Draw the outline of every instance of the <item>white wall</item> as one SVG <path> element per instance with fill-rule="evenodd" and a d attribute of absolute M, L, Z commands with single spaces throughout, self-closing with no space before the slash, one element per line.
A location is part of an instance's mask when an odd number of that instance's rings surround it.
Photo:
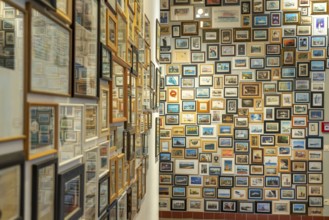
<path fill-rule="evenodd" d="M 153 114 L 152 127 L 148 141 L 149 151 L 149 167 L 147 172 L 146 189 L 146 194 L 142 202 L 142 206 L 135 220 L 157 220 L 159 217 L 159 209 L 158 205 L 159 201 L 158 191 L 159 187 L 159 163 L 155 159 L 155 118 L 158 117 L 158 113 Z M 156 41 L 155 35 L 156 29 L 156 19 L 159 19 L 160 5 L 160 0 L 144 0 L 144 12 L 150 21 L 151 25 L 151 59 L 156 66 L 158 66 L 156 60 L 155 55 Z"/>

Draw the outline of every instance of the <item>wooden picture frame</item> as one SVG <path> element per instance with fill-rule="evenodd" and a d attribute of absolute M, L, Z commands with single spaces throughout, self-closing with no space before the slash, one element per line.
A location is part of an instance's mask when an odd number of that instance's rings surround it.
<path fill-rule="evenodd" d="M 31 160 L 42 157 L 48 155 L 57 153 L 58 140 L 56 139 L 57 135 L 57 125 L 58 127 L 57 114 L 58 108 L 57 104 L 37 103 L 27 103 L 27 118 L 29 119 L 29 123 L 26 124 L 26 128 L 28 132 L 25 151 L 27 160 Z M 45 126 L 45 130 L 34 130 L 37 128 L 34 126 L 39 126 L 40 124 Z M 39 132 L 41 136 L 39 138 Z M 43 147 L 46 150 L 42 150 Z"/>
<path fill-rule="evenodd" d="M 28 40 L 29 38 L 29 64 L 29 92 L 51 95 L 71 96 L 71 78 L 72 74 L 71 61 L 72 49 L 70 45 L 72 38 L 72 32 L 68 27 L 49 16 L 47 14 L 43 9 L 34 4 L 29 4 L 27 5 L 30 15 L 28 22 L 29 32 Z M 37 48 L 41 54 L 47 54 L 47 50 L 57 51 L 59 54 L 52 56 L 53 60 L 42 57 L 36 57 L 37 52 Z M 48 29 L 54 33 L 47 32 L 41 33 L 37 32 L 38 29 Z M 49 41 L 56 41 L 57 43 L 49 45 Z M 40 20 L 42 20 L 43 26 L 40 27 Z M 46 71 L 43 66 L 48 66 Z M 53 39 L 48 37 L 53 35 Z"/>

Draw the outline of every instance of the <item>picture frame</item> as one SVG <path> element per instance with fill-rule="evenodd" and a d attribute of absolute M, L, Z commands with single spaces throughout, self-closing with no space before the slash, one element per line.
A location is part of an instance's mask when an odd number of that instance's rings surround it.
<path fill-rule="evenodd" d="M 76 217 L 82 216 L 84 211 L 83 201 L 84 195 L 84 168 L 85 170 L 84 164 L 76 166 L 65 172 L 59 174 L 59 196 L 60 200 L 58 202 L 59 211 L 58 215 L 59 219 L 63 219 L 69 215 Z M 75 204 L 69 212 L 65 211 L 69 207 L 71 206 Z M 67 203 L 64 203 L 66 199 Z M 70 201 L 72 203 L 68 203 Z"/>
<path fill-rule="evenodd" d="M 219 58 L 219 45 L 217 44 L 207 44 L 207 60 L 218 60 Z"/>
<path fill-rule="evenodd" d="M 56 202 L 57 184 L 58 184 L 57 179 L 57 158 L 55 158 L 33 165 L 33 180 L 32 178 L 33 184 L 32 191 L 34 192 L 32 200 L 35 202 L 32 206 L 32 216 L 36 218 L 39 216 L 48 216 L 55 219 L 56 214 L 51 210 L 54 210 L 56 206 Z M 44 202 L 40 196 L 47 192 L 47 197 L 42 197 L 43 199 L 47 198 L 48 202 Z M 50 209 L 48 208 L 48 212 L 45 213 L 45 207 L 50 207 Z"/>
<path fill-rule="evenodd" d="M 38 103 L 28 103 L 27 107 L 28 111 L 27 119 L 29 119 L 28 130 L 28 134 L 26 142 L 26 148 L 25 148 L 27 160 L 32 160 L 43 156 L 57 153 L 58 143 L 56 138 L 57 134 L 57 129 L 58 125 L 57 116 L 58 107 L 56 104 Z M 35 132 L 35 126 L 40 124 L 44 126 L 45 129 Z"/>
<path fill-rule="evenodd" d="M 1 187 L 4 191 L 3 192 L 3 198 L 6 198 L 7 203 L 5 202 L 4 204 L 10 203 L 12 208 L 2 210 L 2 215 L 12 218 L 24 218 L 24 207 L 23 203 L 24 199 L 24 181 L 25 167 L 24 162 L 25 160 L 23 151 L 17 151 L 17 152 L 6 154 L 0 155 L 0 173 L 2 177 L 0 183 Z"/>
<path fill-rule="evenodd" d="M 171 7 L 170 12 L 170 20 L 173 21 L 192 21 L 194 17 L 194 7 L 192 6 L 186 6 L 188 5 L 181 6 L 177 6 L 175 5 Z"/>
<path fill-rule="evenodd" d="M 219 29 L 203 29 L 202 34 L 202 42 L 205 43 L 218 43 L 219 39 Z"/>
<path fill-rule="evenodd" d="M 41 57 L 34 56 L 35 53 L 31 49 L 30 60 L 31 65 L 29 69 L 30 80 L 29 83 L 29 90 L 32 92 L 53 95 L 71 96 L 71 74 L 72 76 L 70 60 L 72 52 L 70 45 L 69 47 L 72 37 L 72 32 L 64 25 L 46 15 L 47 14 L 34 4 L 29 4 L 28 9 L 32 16 L 29 22 L 29 41 L 31 45 L 31 48 L 36 48 L 35 41 L 36 38 L 49 38 L 44 34 L 32 34 L 37 32 L 35 29 L 39 28 L 36 22 L 42 19 L 43 21 L 44 28 L 54 27 L 52 35 L 61 42 L 61 43 L 52 45 L 51 51 L 61 51 L 61 55 L 54 55 L 53 58 L 60 56 L 61 60 L 44 59 Z M 47 48 L 47 45 L 39 45 L 38 46 L 40 50 Z M 47 71 L 41 67 L 46 65 L 50 67 Z M 60 33 L 62 34 L 56 37 L 56 33 Z M 63 47 L 57 48 L 58 46 L 63 44 Z M 80 71 L 78 70 L 79 76 L 81 78 Z M 48 41 L 39 41 L 45 43 Z M 57 75 L 57 79 L 53 77 Z M 43 76 L 40 78 L 40 73 Z M 95 49 L 97 52 L 97 46 Z"/>
<path fill-rule="evenodd" d="M 239 13 L 240 15 L 240 7 L 238 6 L 226 6 L 224 7 L 214 7 L 212 11 L 212 27 L 215 28 L 219 28 L 228 27 L 232 28 L 236 27 L 240 27 L 240 18 Z"/>
<path fill-rule="evenodd" d="M 88 24 L 83 23 L 87 21 L 82 19 L 82 14 L 81 9 L 87 7 L 85 1 L 82 7 L 77 7 L 74 3 L 75 7 L 73 17 L 75 18 L 73 22 L 73 27 L 75 35 L 75 42 L 73 46 L 74 50 L 74 71 L 80 73 L 74 77 L 73 82 L 73 96 L 78 97 L 84 97 L 95 98 L 99 95 L 97 93 L 99 85 L 97 78 L 97 62 L 99 54 L 99 47 L 97 43 L 95 43 L 96 39 L 94 38 L 86 39 L 86 42 L 82 41 L 83 37 L 88 31 L 92 33 L 92 36 L 97 36 L 98 30 L 97 24 L 98 16 L 98 10 L 91 10 L 91 19 Z M 85 49 L 81 50 L 81 45 L 85 44 L 89 44 L 88 50 Z M 98 8 L 98 2 L 92 1 L 92 8 Z M 115 27 L 115 20 L 113 20 L 113 24 Z"/>
<path fill-rule="evenodd" d="M 104 175 L 99 181 L 98 186 L 99 184 L 98 206 L 98 215 L 100 216 L 104 213 L 106 213 L 107 207 L 108 209 L 109 199 L 109 177 L 108 175 Z"/>
<path fill-rule="evenodd" d="M 188 21 L 190 22 L 182 22 L 181 25 L 181 32 L 182 36 L 188 36 L 197 35 L 198 37 L 199 33 L 199 24 L 198 22 L 194 22 Z"/>

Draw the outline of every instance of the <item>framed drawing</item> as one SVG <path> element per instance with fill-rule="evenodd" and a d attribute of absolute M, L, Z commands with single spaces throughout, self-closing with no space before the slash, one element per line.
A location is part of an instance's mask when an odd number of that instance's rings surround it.
<path fill-rule="evenodd" d="M 84 200 L 84 164 L 81 164 L 63 173 L 59 173 L 59 189 L 58 212 L 58 217 L 56 218 L 63 220 L 69 217 L 78 219 L 77 218 L 81 217 L 84 211 L 84 206 L 83 208 Z"/>
<path fill-rule="evenodd" d="M 24 108 L 25 110 L 24 102 L 24 81 L 27 80 L 24 73 L 25 69 L 23 67 L 27 65 L 24 52 L 27 45 L 24 44 L 24 41 L 27 37 L 24 27 L 25 19 L 25 13 L 13 3 L 9 1 L 1 1 L 0 6 L 2 14 L 9 10 L 14 16 L 9 19 L 5 18 L 4 13 L 1 17 L 2 23 L 0 30 L 0 51 L 2 51 L 0 62 L 0 72 L 2 73 L 0 76 L 0 86 L 8 95 L 4 95 L 1 97 L 2 109 L 5 114 L 1 114 L 0 118 L 1 122 L 0 131 L 0 142 L 16 140 L 25 138 L 24 133 Z"/>
<path fill-rule="evenodd" d="M 51 154 L 57 153 L 57 139 L 54 137 L 57 137 L 57 122 L 56 118 L 57 112 L 57 104 L 44 104 L 28 103 L 28 119 L 29 121 L 27 126 L 28 130 L 28 136 L 26 146 L 26 156 L 28 160 L 32 160 L 46 155 Z"/>
<path fill-rule="evenodd" d="M 83 115 L 83 105 L 59 104 L 59 124 L 58 128 L 59 136 L 59 164 L 62 165 L 65 163 L 77 158 L 82 155 L 82 137 Z M 42 128 L 43 132 L 48 130 L 48 126 L 40 126 L 40 130 Z"/>
<path fill-rule="evenodd" d="M 32 166 L 32 171 L 33 175 L 32 182 L 32 218 L 35 219 L 45 219 L 43 218 L 52 219 L 56 219 L 57 214 L 55 210 L 56 210 L 57 181 L 57 158 L 54 159 L 51 159 L 44 162 L 39 163 Z"/>
<path fill-rule="evenodd" d="M 74 31 L 74 68 L 75 74 L 73 88 L 73 95 L 77 97 L 84 97 L 95 98 L 99 95 L 97 93 L 98 87 L 97 64 L 99 47 L 97 43 L 98 29 L 98 1 L 94 0 L 87 2 L 80 0 L 75 0 L 74 5 L 75 5 L 74 12 L 74 23 L 73 27 Z M 87 16 L 84 9 L 89 8 Z M 85 18 L 86 15 L 88 19 Z"/>
<path fill-rule="evenodd" d="M 29 27 L 30 63 L 29 74 L 30 78 L 29 85 L 30 92 L 42 93 L 52 95 L 57 95 L 70 96 L 71 92 L 71 78 L 72 74 L 71 65 L 71 49 L 70 44 L 72 37 L 71 30 L 64 25 L 47 16 L 46 12 L 39 8 L 33 4 L 28 4 L 29 11 L 31 15 L 29 22 Z M 50 57 L 48 54 L 48 50 L 53 53 Z"/>
<path fill-rule="evenodd" d="M 22 151 L 9 154 L 5 154 L 0 156 L 0 189 L 2 197 L 1 212 L 1 216 L 6 219 L 23 219 L 24 217 L 24 161 L 25 161 L 24 157 L 24 153 Z"/>

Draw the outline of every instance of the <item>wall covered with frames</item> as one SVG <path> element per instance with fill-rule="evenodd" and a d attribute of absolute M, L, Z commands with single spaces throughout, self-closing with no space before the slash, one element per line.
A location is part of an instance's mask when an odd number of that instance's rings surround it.
<path fill-rule="evenodd" d="M 161 7 L 159 26 L 161 36 L 157 48 L 163 74 L 160 83 L 160 164 L 159 209 L 163 211 L 174 210 L 178 211 L 277 214 L 281 215 L 299 214 L 316 216 L 329 215 L 324 210 L 324 198 L 329 195 L 323 184 L 328 178 L 324 159 L 327 153 L 322 150 L 327 142 L 325 133 L 321 131 L 322 122 L 328 119 L 324 111 L 328 105 L 325 101 L 326 72 L 329 67 L 328 50 L 328 15 L 329 5 L 328 1 L 303 0 L 160 0 Z"/>
<path fill-rule="evenodd" d="M 0 219 L 118 219 L 123 220 L 137 218 L 147 195 L 148 172 L 157 169 L 156 158 L 158 151 L 154 148 L 155 118 L 159 104 L 159 90 L 157 83 L 160 79 L 160 72 L 155 55 L 155 40 L 154 36 L 157 14 L 144 11 L 145 3 L 157 8 L 157 4 L 150 1 L 82 0 L 0 0 L 0 89 L 1 93 L 0 140 Z M 153 189 L 149 186 L 148 193 Z"/>

